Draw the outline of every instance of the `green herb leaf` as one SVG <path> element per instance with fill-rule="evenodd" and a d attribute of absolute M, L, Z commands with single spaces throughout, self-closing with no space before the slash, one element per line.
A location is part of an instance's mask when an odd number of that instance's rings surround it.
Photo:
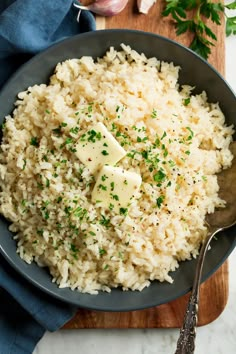
<path fill-rule="evenodd" d="M 157 118 L 157 110 L 153 108 L 151 115 L 152 120 L 153 119 Z"/>
<path fill-rule="evenodd" d="M 110 154 L 105 150 L 104 150 L 100 153 L 102 153 L 102 155 L 106 156 Z"/>
<path fill-rule="evenodd" d="M 110 219 L 105 217 L 104 215 L 101 215 L 101 219 L 100 219 L 99 223 L 107 228 L 110 226 Z"/>
<path fill-rule="evenodd" d="M 208 0 L 166 0 L 164 10 L 161 16 L 171 16 L 175 23 L 177 35 L 181 35 L 186 32 L 191 32 L 193 35 L 193 39 L 190 48 L 207 60 L 211 52 L 211 48 L 214 44 L 206 38 L 210 37 L 213 41 L 217 41 L 217 36 L 206 23 L 206 19 L 218 25 L 221 25 L 221 17 L 223 13 L 226 17 L 226 35 L 236 34 L 236 17 L 230 17 L 225 14 L 225 9 L 232 10 L 236 10 L 236 0 L 227 5 L 220 1 L 216 2 Z"/>
<path fill-rule="evenodd" d="M 165 198 L 164 196 L 161 196 L 156 199 L 156 203 L 159 209 L 160 207 L 161 209 L 161 206 Z"/>
<path fill-rule="evenodd" d="M 232 3 L 225 5 L 226 8 L 230 10 L 232 10 L 236 9 L 236 1 L 233 1 Z"/>
<path fill-rule="evenodd" d="M 119 196 L 117 195 L 112 195 L 112 198 L 117 201 L 119 201 Z"/>
<path fill-rule="evenodd" d="M 191 99 L 189 98 L 191 97 L 185 99 L 184 98 L 183 103 L 185 106 L 189 105 Z"/>
<path fill-rule="evenodd" d="M 37 229 L 37 234 L 41 236 L 43 236 L 44 230 L 42 229 Z"/>
<path fill-rule="evenodd" d="M 70 132 L 74 134 L 77 134 L 79 131 L 79 127 L 76 126 L 76 127 L 70 129 Z"/>
<path fill-rule="evenodd" d="M 228 36 L 232 34 L 236 35 L 236 16 L 232 17 L 227 17 L 226 24 L 226 35 Z"/>
<path fill-rule="evenodd" d="M 26 164 L 26 162 L 27 164 L 26 159 L 23 159 L 24 162 L 23 167 L 22 169 L 25 170 Z"/>
<path fill-rule="evenodd" d="M 39 147 L 39 141 L 37 137 L 32 137 L 30 143 L 32 145 L 36 147 Z"/>
<path fill-rule="evenodd" d="M 99 252 L 100 256 L 102 256 L 107 253 L 106 250 L 105 250 L 101 248 L 99 248 Z"/>
<path fill-rule="evenodd" d="M 46 187 L 49 188 L 50 186 L 50 181 L 47 177 L 46 179 Z"/>
<path fill-rule="evenodd" d="M 161 170 L 158 171 L 158 172 L 154 174 L 153 178 L 155 182 L 163 182 L 166 177 L 166 174 Z"/>
<path fill-rule="evenodd" d="M 120 215 L 125 215 L 125 217 L 128 213 L 128 208 L 120 208 Z"/>

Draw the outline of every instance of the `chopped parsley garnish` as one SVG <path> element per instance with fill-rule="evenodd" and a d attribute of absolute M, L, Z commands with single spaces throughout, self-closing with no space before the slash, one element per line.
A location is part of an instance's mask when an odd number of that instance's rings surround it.
<path fill-rule="evenodd" d="M 44 212 L 44 217 L 46 220 L 49 219 L 49 212 L 50 211 L 46 210 Z"/>
<path fill-rule="evenodd" d="M 142 151 L 142 153 L 141 154 L 144 159 L 148 159 L 148 151 Z"/>
<path fill-rule="evenodd" d="M 65 142 L 65 146 L 66 145 L 73 143 L 74 140 L 71 138 L 66 138 Z"/>
<path fill-rule="evenodd" d="M 88 106 L 88 113 L 91 113 L 93 108 L 93 103 L 90 103 Z"/>
<path fill-rule="evenodd" d="M 111 212 L 114 208 L 114 204 L 110 203 L 109 206 L 109 210 L 111 210 Z"/>
<path fill-rule="evenodd" d="M 61 125 L 57 128 L 52 129 L 53 133 L 54 133 L 58 136 L 62 135 L 61 134 Z"/>
<path fill-rule="evenodd" d="M 42 229 L 37 229 L 37 234 L 41 236 L 43 236 L 44 230 Z"/>
<path fill-rule="evenodd" d="M 151 115 L 152 120 L 153 119 L 157 118 L 157 110 L 155 109 L 153 109 Z"/>
<path fill-rule="evenodd" d="M 186 127 L 186 128 L 190 133 L 190 134 L 187 138 L 187 140 L 191 140 L 193 138 L 194 134 L 194 133 L 191 129 L 190 127 Z"/>
<path fill-rule="evenodd" d="M 71 133 L 76 134 L 79 132 L 79 127 L 73 127 L 75 128 L 71 128 L 70 131 Z"/>
<path fill-rule="evenodd" d="M 139 135 L 137 138 L 137 142 L 144 142 L 148 140 L 148 137 L 141 138 Z"/>
<path fill-rule="evenodd" d="M 167 134 L 164 130 L 163 136 L 162 134 L 161 140 L 165 138 L 167 135 Z"/>
<path fill-rule="evenodd" d="M 79 250 L 76 246 L 75 244 L 71 244 L 70 246 L 70 250 L 74 253 L 77 253 Z"/>
<path fill-rule="evenodd" d="M 48 158 L 47 155 L 43 155 L 43 160 L 46 162 L 48 162 Z"/>
<path fill-rule="evenodd" d="M 159 147 L 160 145 L 160 139 L 157 137 L 154 144 L 154 147 Z"/>
<path fill-rule="evenodd" d="M 25 170 L 26 164 L 26 159 L 23 159 L 24 162 L 23 167 L 22 169 Z"/>
<path fill-rule="evenodd" d="M 44 188 L 42 183 L 38 183 L 37 181 L 37 187 L 41 190 L 45 189 Z"/>
<path fill-rule="evenodd" d="M 119 201 L 119 196 L 117 195 L 112 195 L 112 198 L 117 201 Z"/>
<path fill-rule="evenodd" d="M 68 206 L 64 208 L 65 213 L 68 215 L 70 214 L 73 208 L 70 206 Z"/>
<path fill-rule="evenodd" d="M 124 207 L 120 208 L 120 215 L 125 215 L 126 216 L 128 212 L 128 208 L 122 208 Z"/>
<path fill-rule="evenodd" d="M 102 175 L 101 178 L 102 181 L 105 181 L 108 177 L 106 175 Z"/>
<path fill-rule="evenodd" d="M 26 206 L 27 200 L 23 199 L 21 202 L 22 207 L 23 206 Z"/>
<path fill-rule="evenodd" d="M 60 203 L 61 202 L 63 198 L 60 196 L 57 198 L 57 203 Z"/>
<path fill-rule="evenodd" d="M 106 250 L 105 250 L 101 248 L 99 248 L 99 252 L 100 256 L 102 256 L 107 253 Z"/>
<path fill-rule="evenodd" d="M 96 132 L 96 131 L 92 129 L 93 130 L 88 131 L 87 133 L 89 137 L 88 136 L 88 141 L 90 141 L 94 143 L 95 143 L 96 139 L 99 140 L 101 140 L 102 136 L 100 132 Z"/>
<path fill-rule="evenodd" d="M 32 145 L 36 147 L 39 147 L 39 141 L 37 137 L 32 137 L 30 143 Z"/>
<path fill-rule="evenodd" d="M 116 123 L 112 123 L 112 127 L 111 131 L 114 132 L 117 128 L 118 127 L 114 124 Z"/>
<path fill-rule="evenodd" d="M 110 223 L 110 219 L 105 217 L 104 215 L 101 215 L 101 218 L 99 222 L 100 224 L 106 227 L 109 227 Z"/>
<path fill-rule="evenodd" d="M 156 203 L 158 207 L 159 208 L 160 208 L 163 202 L 165 197 L 163 196 L 161 196 L 156 199 Z"/>
<path fill-rule="evenodd" d="M 185 106 L 189 105 L 191 98 L 190 100 L 190 96 L 189 98 L 183 99 L 183 103 Z"/>
<path fill-rule="evenodd" d="M 116 183 L 112 182 L 110 184 L 111 187 L 111 191 L 113 191 L 115 186 L 115 184 Z"/>
<path fill-rule="evenodd" d="M 166 149 L 164 149 L 163 156 L 166 157 L 168 156 L 168 150 Z"/>
<path fill-rule="evenodd" d="M 169 160 L 168 162 L 170 166 L 170 167 L 174 167 L 175 166 L 175 162 L 173 160 Z"/>
<path fill-rule="evenodd" d="M 107 189 L 107 187 L 101 184 L 97 187 L 100 189 L 106 191 Z"/>
<path fill-rule="evenodd" d="M 46 186 L 48 189 L 50 185 L 50 181 L 47 177 L 46 179 Z"/>
<path fill-rule="evenodd" d="M 101 153 L 105 156 L 109 155 L 109 153 L 105 150 L 104 149 Z"/>
<path fill-rule="evenodd" d="M 88 212 L 87 210 L 80 207 L 78 207 L 74 210 L 73 214 L 80 219 L 81 222 L 87 214 Z"/>
<path fill-rule="evenodd" d="M 158 171 L 158 172 L 154 174 L 153 178 L 155 182 L 163 182 L 166 176 L 166 174 L 161 170 Z"/>

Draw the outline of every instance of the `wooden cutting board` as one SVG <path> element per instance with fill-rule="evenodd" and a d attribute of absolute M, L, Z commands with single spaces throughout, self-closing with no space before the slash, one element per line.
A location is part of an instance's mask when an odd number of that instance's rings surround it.
<path fill-rule="evenodd" d="M 84 328 L 175 328 L 181 326 L 189 294 L 167 304 L 145 310 L 128 312 L 101 312 L 85 310 L 79 310 L 75 317 L 63 327 L 67 329 Z M 159 34 L 178 41 L 183 44 L 188 46 L 191 40 L 191 35 L 186 35 L 176 38 L 174 25 L 170 18 L 162 19 L 161 14 L 164 5 L 164 1 L 158 0 L 147 15 L 138 14 L 136 0 L 129 0 L 127 7 L 118 15 L 111 18 L 105 18 L 97 17 L 97 29 L 123 28 L 143 30 Z M 216 319 L 222 312 L 226 305 L 228 297 L 228 264 L 226 261 L 211 278 L 210 278 L 201 286 L 200 297 L 199 320 L 198 325 L 204 325 L 209 323 Z M 210 63 L 219 71 L 224 75 L 225 65 L 225 32 L 222 18 L 222 26 L 211 26 L 217 35 L 217 46 L 212 49 L 212 53 L 209 59 Z M 86 0 L 80 2 L 86 3 Z"/>

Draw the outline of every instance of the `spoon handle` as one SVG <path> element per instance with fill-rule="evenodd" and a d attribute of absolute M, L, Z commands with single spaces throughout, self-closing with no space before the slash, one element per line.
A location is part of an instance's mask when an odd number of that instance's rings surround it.
<path fill-rule="evenodd" d="M 181 327 L 180 333 L 177 344 L 177 348 L 175 354 L 190 354 L 194 353 L 195 348 L 196 328 L 197 324 L 198 304 L 199 297 L 197 293 L 192 293 L 189 299 L 184 319 L 184 322 L 182 328 Z"/>
<path fill-rule="evenodd" d="M 216 228 L 209 226 L 208 234 L 201 248 L 197 262 L 196 270 L 191 294 L 189 300 L 186 310 L 182 328 L 180 330 L 180 334 L 177 342 L 177 346 L 175 354 L 193 354 L 195 349 L 196 328 L 197 324 L 198 311 L 199 295 L 199 291 L 202 273 L 203 265 L 205 258 L 207 250 L 211 241 L 215 234 L 221 230 L 221 228 Z"/>

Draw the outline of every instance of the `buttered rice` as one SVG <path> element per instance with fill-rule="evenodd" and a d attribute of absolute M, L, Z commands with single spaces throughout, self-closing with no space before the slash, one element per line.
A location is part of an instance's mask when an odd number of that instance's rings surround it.
<path fill-rule="evenodd" d="M 35 261 L 41 266 L 47 266 L 55 282 L 61 287 L 68 287 L 84 292 L 96 294 L 98 290 L 109 291 L 113 287 L 121 286 L 123 290 L 141 290 L 155 280 L 172 282 L 170 272 L 177 269 L 180 261 L 187 260 L 198 255 L 199 248 L 206 234 L 205 216 L 225 204 L 218 196 L 218 186 L 216 174 L 223 168 L 231 166 L 232 156 L 228 147 L 232 139 L 233 127 L 225 126 L 225 117 L 217 103 L 209 103 L 205 92 L 195 95 L 190 85 L 178 86 L 178 75 L 180 68 L 171 63 L 161 62 L 154 58 L 147 59 L 122 43 L 120 52 L 111 47 L 104 57 L 95 60 L 91 57 L 67 60 L 57 65 L 49 84 L 36 85 L 19 94 L 13 116 L 7 116 L 4 124 L 0 158 L 0 212 L 11 221 L 10 229 L 14 234 L 17 244 L 17 253 L 28 263 Z M 98 122 L 102 122 L 127 153 L 116 165 L 141 176 L 142 184 L 130 206 L 117 213 L 111 208 L 104 208 L 90 200 L 96 177 L 80 160 L 76 154 L 76 142 Z"/>

